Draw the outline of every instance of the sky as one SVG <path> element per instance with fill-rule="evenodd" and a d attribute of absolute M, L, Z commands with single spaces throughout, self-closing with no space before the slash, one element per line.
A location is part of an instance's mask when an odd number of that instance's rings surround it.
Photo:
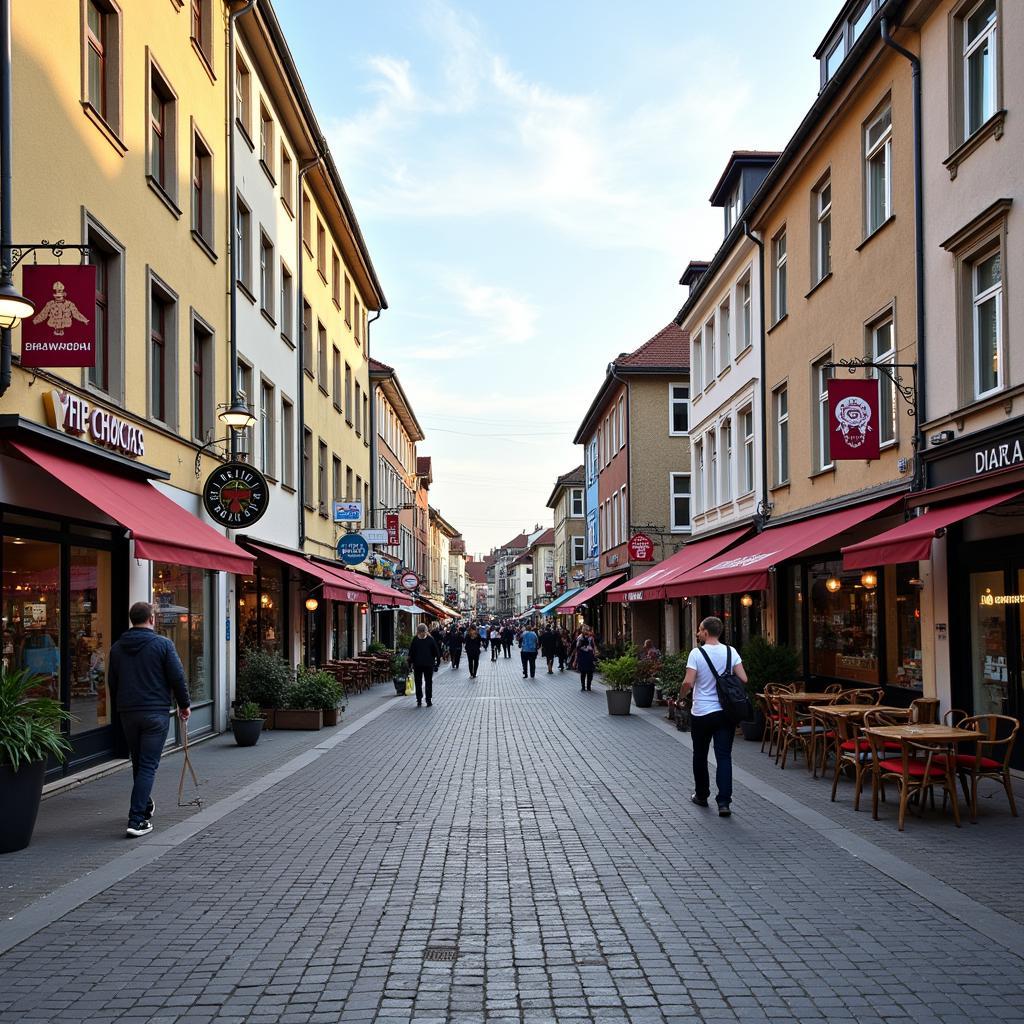
<path fill-rule="evenodd" d="M 640 345 L 672 320 L 686 297 L 678 279 L 690 259 L 710 259 L 722 240 L 722 212 L 707 201 L 732 149 L 782 149 L 816 95 L 819 73 L 812 54 L 839 9 L 841 0 L 640 0 L 630 6 L 608 0 L 384 0 L 368 5 L 347 0 L 276 0 L 275 8 L 350 197 L 389 305 L 370 334 L 373 356 L 395 367 L 426 435 L 418 453 L 433 456 L 432 504 L 465 535 L 470 553 L 483 553 L 537 524 L 552 525 L 546 502 L 557 477 L 582 463 L 582 449 L 571 442 L 613 358 Z"/>

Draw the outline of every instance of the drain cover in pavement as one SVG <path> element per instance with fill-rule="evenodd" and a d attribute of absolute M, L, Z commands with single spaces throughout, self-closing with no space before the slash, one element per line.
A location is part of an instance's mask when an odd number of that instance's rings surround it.
<path fill-rule="evenodd" d="M 429 946 L 425 948 L 424 961 L 443 962 L 450 962 L 457 959 L 457 947 L 451 946 Z"/>

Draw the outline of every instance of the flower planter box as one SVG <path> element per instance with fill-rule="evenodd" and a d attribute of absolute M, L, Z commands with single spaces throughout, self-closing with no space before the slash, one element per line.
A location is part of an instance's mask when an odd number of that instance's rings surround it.
<path fill-rule="evenodd" d="M 323 726 L 328 727 L 337 726 L 339 723 L 341 711 L 337 708 L 323 711 Z"/>
<path fill-rule="evenodd" d="M 323 725 L 323 712 L 318 709 L 277 709 L 275 716 L 275 728 L 285 730 L 320 730 Z"/>

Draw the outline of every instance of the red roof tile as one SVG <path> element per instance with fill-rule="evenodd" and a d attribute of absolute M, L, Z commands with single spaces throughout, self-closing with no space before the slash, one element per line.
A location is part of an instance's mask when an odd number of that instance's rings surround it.
<path fill-rule="evenodd" d="M 641 367 L 654 367 L 679 368 L 690 367 L 689 333 L 681 329 L 675 322 L 672 322 L 631 353 L 619 356 L 614 362 L 615 366 L 620 368 Z"/>

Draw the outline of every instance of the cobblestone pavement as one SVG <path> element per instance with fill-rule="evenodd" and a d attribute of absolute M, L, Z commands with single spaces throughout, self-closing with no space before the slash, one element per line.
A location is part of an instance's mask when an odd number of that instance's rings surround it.
<path fill-rule="evenodd" d="M 1024 1020 L 1024 946 L 986 936 L 876 868 L 765 797 L 765 785 L 778 782 L 823 811 L 828 794 L 803 771 L 779 773 L 752 748 L 737 752 L 763 782 L 737 787 L 731 820 L 689 804 L 688 747 L 654 721 L 657 711 L 611 719 L 602 693 L 580 694 L 574 674 L 523 681 L 516 661 L 483 662 L 478 680 L 442 669 L 430 709 L 403 698 L 329 751 L 0 956 L 0 1022 L 344 1022 L 741 1021 L 976 1022 Z M 973 849 L 962 872 L 984 874 L 983 860 L 998 858 L 1002 907 L 1019 900 L 1020 844 L 999 839 L 989 820 L 962 830 L 950 847 L 928 819 L 910 819 L 903 857 L 928 852 L 925 871 Z M 861 813 L 855 828 L 889 845 L 895 825 Z"/>

